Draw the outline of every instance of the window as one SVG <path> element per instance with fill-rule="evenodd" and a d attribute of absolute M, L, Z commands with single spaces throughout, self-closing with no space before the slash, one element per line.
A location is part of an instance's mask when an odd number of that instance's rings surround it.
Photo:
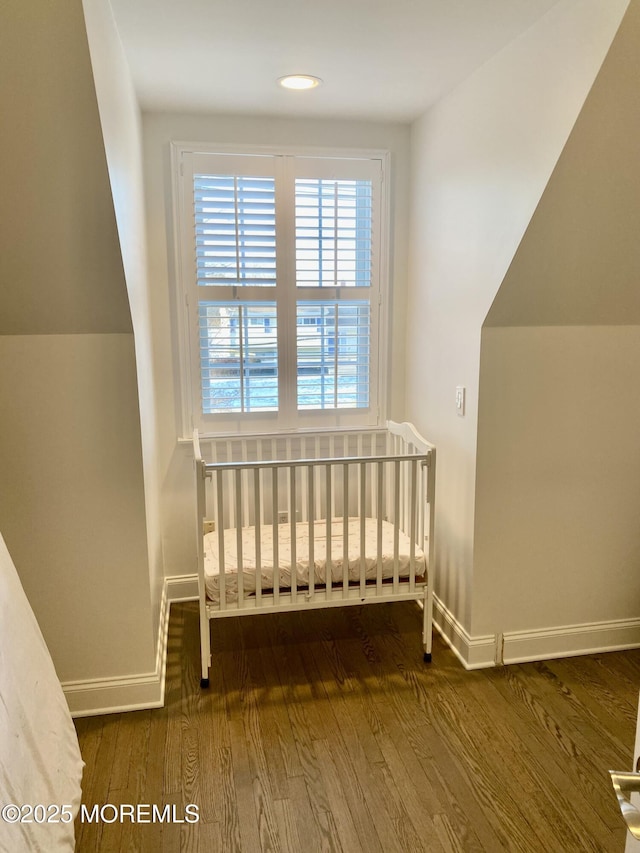
<path fill-rule="evenodd" d="M 202 152 L 175 145 L 178 209 L 178 278 L 186 314 L 182 332 L 185 433 L 192 424 L 204 432 L 219 432 L 378 424 L 382 390 L 380 378 L 381 352 L 380 309 L 384 295 L 381 286 L 383 156 L 316 156 L 311 154 Z"/>

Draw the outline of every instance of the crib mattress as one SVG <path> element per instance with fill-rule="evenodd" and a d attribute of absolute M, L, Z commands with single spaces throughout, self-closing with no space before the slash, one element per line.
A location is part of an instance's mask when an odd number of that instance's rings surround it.
<path fill-rule="evenodd" d="M 278 537 L 277 568 L 274 581 L 274 530 L 272 525 L 260 527 L 260 577 L 262 590 L 270 590 L 279 583 L 280 590 L 290 590 L 292 582 L 291 524 L 277 525 Z M 218 531 L 204 535 L 204 567 L 207 598 L 216 605 L 220 599 L 220 576 Z M 238 578 L 237 529 L 224 530 L 224 560 L 225 600 L 230 603 L 238 601 Z M 256 531 L 254 527 L 242 528 L 242 571 L 243 591 L 245 596 L 254 595 L 256 588 Z M 296 526 L 295 555 L 295 575 L 297 588 L 307 587 L 310 581 L 309 526 L 307 522 L 298 522 Z M 326 521 L 314 521 L 313 540 L 314 586 L 324 585 L 327 578 L 327 538 Z M 361 518 L 348 518 L 348 576 L 350 581 L 359 582 L 361 575 Z M 331 581 L 342 584 L 344 556 L 344 518 L 336 518 L 331 521 Z M 378 520 L 365 518 L 365 574 L 367 580 L 376 580 L 378 573 Z M 382 520 L 382 578 L 392 578 L 394 571 L 394 545 L 395 529 L 392 523 Z M 398 573 L 400 578 L 408 578 L 410 566 L 410 539 L 399 530 L 398 557 Z M 414 559 L 416 577 L 424 576 L 426 564 L 424 552 L 415 545 Z"/>

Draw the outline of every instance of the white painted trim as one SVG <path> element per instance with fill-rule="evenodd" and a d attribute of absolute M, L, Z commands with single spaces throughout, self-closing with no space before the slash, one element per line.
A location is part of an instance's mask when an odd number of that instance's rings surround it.
<path fill-rule="evenodd" d="M 175 602 L 197 599 L 198 595 L 197 582 L 197 574 L 165 577 L 161 601 L 155 671 L 127 676 L 101 679 L 93 679 L 64 682 L 62 686 L 73 718 L 163 707 L 164 701 L 165 681 L 170 605 Z"/>
<path fill-rule="evenodd" d="M 72 716 L 80 717 L 163 707 L 170 608 L 171 603 L 198 599 L 198 580 L 195 574 L 169 576 L 165 578 L 162 595 L 155 671 L 131 676 L 68 682 L 62 684 Z M 503 663 L 511 664 L 622 650 L 640 647 L 640 619 L 625 619 L 524 631 L 503 633 Z M 501 662 L 498 658 L 501 634 L 471 636 L 440 599 L 434 595 L 434 625 L 466 670 L 489 668 Z"/>
<path fill-rule="evenodd" d="M 165 579 L 161 600 L 155 671 L 122 677 L 64 682 L 62 686 L 73 718 L 162 707 L 164 703 L 164 694 L 170 603 L 167 583 Z"/>
<path fill-rule="evenodd" d="M 171 576 L 165 578 L 165 591 L 169 604 L 185 601 L 198 600 L 198 580 L 197 573 L 192 574 Z"/>
<path fill-rule="evenodd" d="M 191 153 L 215 154 L 220 153 L 244 155 L 265 155 L 276 156 L 281 154 L 294 156 L 362 160 L 382 159 L 389 154 L 388 149 L 375 148 L 319 146 L 287 145 L 261 145 L 194 141 L 170 140 L 170 146 L 178 157 L 184 152 Z"/>
<path fill-rule="evenodd" d="M 640 647 L 640 619 L 629 619 L 561 626 L 551 628 L 473 636 L 469 634 L 438 597 L 434 595 L 434 625 L 466 670 L 471 670 L 491 667 L 498 664 L 514 664 L 559 658 L 616 651 Z"/>
<path fill-rule="evenodd" d="M 156 673 L 121 678 L 100 679 L 71 682 L 65 682 L 62 686 L 73 718 L 163 707 L 163 680 Z"/>
<path fill-rule="evenodd" d="M 497 643 L 495 635 L 483 635 L 472 637 L 438 597 L 434 593 L 434 625 L 466 670 L 473 670 L 491 667 L 495 665 Z"/>
<path fill-rule="evenodd" d="M 516 632 L 505 632 L 503 659 L 505 664 L 509 664 L 622 650 L 640 647 L 640 619 L 614 620 Z"/>

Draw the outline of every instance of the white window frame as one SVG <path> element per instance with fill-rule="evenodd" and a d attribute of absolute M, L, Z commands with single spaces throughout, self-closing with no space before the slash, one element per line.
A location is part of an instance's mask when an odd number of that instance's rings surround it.
<path fill-rule="evenodd" d="M 387 150 L 236 145 L 171 141 L 170 147 L 173 199 L 174 293 L 180 387 L 182 438 L 189 438 L 195 426 L 204 435 L 272 433 L 297 431 L 378 426 L 386 420 L 391 326 L 390 320 L 389 255 L 390 213 L 389 173 L 390 154 Z M 203 415 L 198 402 L 200 398 L 198 341 L 194 339 L 189 312 L 198 312 L 197 287 L 193 273 L 193 215 L 189 193 L 185 191 L 184 157 L 199 154 L 288 156 L 299 158 L 376 161 L 380 169 L 380 193 L 377 208 L 377 251 L 375 285 L 371 290 L 372 339 L 376 346 L 370 362 L 370 379 L 372 391 L 368 408 L 312 410 L 298 410 L 292 402 L 296 395 L 296 376 L 283 376 L 284 403 L 290 412 L 295 411 L 294 420 L 283 422 L 281 412 L 214 415 Z M 287 254 L 278 261 L 288 268 L 286 275 L 289 280 L 295 280 L 295 259 Z M 287 311 L 295 313 L 296 297 L 302 297 L 294 287 L 289 287 Z M 272 288 L 264 287 L 264 301 L 273 301 Z M 295 346 L 295 340 L 289 339 L 289 346 Z M 286 215 L 294 215 L 291 207 Z M 349 293 L 344 293 L 344 299 L 348 301 Z"/>

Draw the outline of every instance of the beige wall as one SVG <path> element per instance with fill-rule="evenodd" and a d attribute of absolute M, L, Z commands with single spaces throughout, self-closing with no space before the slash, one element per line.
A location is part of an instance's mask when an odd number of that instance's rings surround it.
<path fill-rule="evenodd" d="M 50 651 L 59 677 L 63 682 L 116 677 L 152 672 L 155 668 L 150 612 L 140 438 L 133 338 L 131 334 L 0 336 L 0 468 L 3 477 L 0 492 L 0 527 Z"/>
<path fill-rule="evenodd" d="M 178 447 L 180 398 L 174 346 L 176 338 L 174 299 L 171 190 L 172 182 L 169 165 L 169 144 L 171 140 L 262 145 L 290 145 L 351 148 L 384 149 L 391 151 L 392 213 L 394 220 L 391 257 L 393 311 L 390 319 L 391 345 L 389 357 L 390 417 L 401 419 L 404 413 L 404 321 L 406 313 L 406 268 L 408 221 L 408 157 L 409 129 L 405 125 L 344 121 L 281 119 L 260 117 L 154 114 L 143 115 L 149 267 L 153 288 L 151 308 L 157 358 L 158 393 L 162 428 L 160 443 L 164 469 L 163 498 L 165 569 L 168 576 L 195 572 L 195 541 L 193 529 L 193 507 L 192 470 L 188 448 Z"/>
<path fill-rule="evenodd" d="M 467 632 L 475 632 L 474 613 L 482 596 L 496 593 L 474 587 L 474 532 L 481 327 L 616 30 L 628 0 L 565 0 L 442 100 L 413 126 L 409 309 L 407 327 L 407 416 L 438 446 L 437 594 Z M 455 414 L 455 389 L 458 384 L 467 388 L 467 413 L 463 419 Z"/>
<path fill-rule="evenodd" d="M 38 0 L 27 3 L 9 0 L 3 3 L 0 36 L 0 110 L 2 117 L 2 191 L 0 195 L 2 246 L 0 257 L 0 334 L 59 334 L 121 332 L 132 330 L 120 255 L 114 248 L 118 241 L 108 185 L 101 134 L 79 0 L 55 5 Z"/>
<path fill-rule="evenodd" d="M 640 618 L 640 448 L 638 442 L 640 405 L 640 168 L 636 149 L 640 131 L 640 2 L 633 0 L 489 313 L 482 336 L 474 581 L 474 630 L 508 632 Z"/>
<path fill-rule="evenodd" d="M 54 4 L 41 0 L 4 2 L 0 35 L 0 110 L 3 117 L 0 267 L 0 527 L 63 681 L 79 681 L 154 672 L 155 664 L 150 606 L 139 411 L 132 325 L 80 0 Z"/>
<path fill-rule="evenodd" d="M 586 101 L 505 278 L 485 320 L 488 326 L 597 325 L 640 323 L 640 204 L 640 169 L 638 165 L 640 66 L 637 59 L 640 46 L 640 6 L 633 0 Z"/>
<path fill-rule="evenodd" d="M 478 472 L 474 580 L 474 629 L 477 633 L 507 632 L 636 618 L 640 615 L 640 449 L 637 432 L 640 421 L 640 326 L 485 328 L 482 339 L 480 420 L 478 438 Z"/>

